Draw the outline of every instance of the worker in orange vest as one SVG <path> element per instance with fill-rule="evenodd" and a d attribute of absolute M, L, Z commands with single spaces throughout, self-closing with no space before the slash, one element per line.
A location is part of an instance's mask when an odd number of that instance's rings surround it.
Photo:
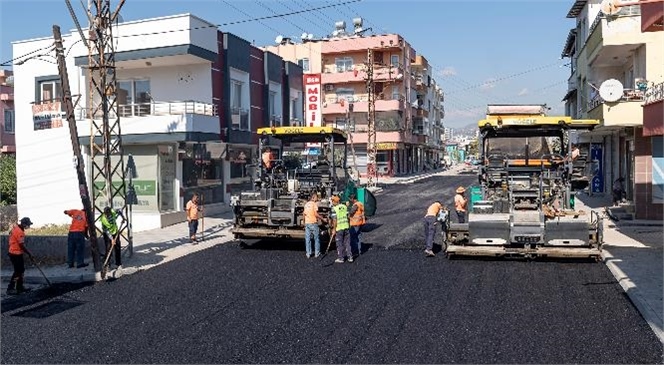
<path fill-rule="evenodd" d="M 70 216 L 72 219 L 68 235 L 68 256 L 67 260 L 69 268 L 74 268 L 74 261 L 76 258 L 76 267 L 81 268 L 86 267 L 90 264 L 84 262 L 84 255 L 85 241 L 87 234 L 87 230 L 88 228 L 86 214 L 84 210 L 76 209 L 64 210 L 64 214 Z"/>
<path fill-rule="evenodd" d="M 25 233 L 25 229 L 29 229 L 32 224 L 30 218 L 25 217 L 20 220 L 20 222 L 12 228 L 9 238 L 8 254 L 14 270 L 6 293 L 9 295 L 19 294 L 30 290 L 23 287 L 23 277 L 25 270 L 23 255 L 25 253 L 32 258 L 31 254 L 24 245 Z"/>
<path fill-rule="evenodd" d="M 428 207 L 426 214 L 423 220 L 425 232 L 425 254 L 430 257 L 436 256 L 432 249 L 433 249 L 433 242 L 436 229 L 436 225 L 435 224 L 440 211 L 444 209 L 444 207 L 440 201 L 436 201 Z"/>
<path fill-rule="evenodd" d="M 349 198 L 351 206 L 349 210 L 350 232 L 350 241 L 351 249 L 354 255 L 359 255 L 362 253 L 361 234 L 362 226 L 366 223 L 365 212 L 364 204 L 358 201 L 355 194 L 351 194 Z"/>

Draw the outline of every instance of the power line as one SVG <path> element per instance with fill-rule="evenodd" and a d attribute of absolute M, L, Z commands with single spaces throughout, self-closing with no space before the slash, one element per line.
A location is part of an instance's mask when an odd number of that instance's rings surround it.
<path fill-rule="evenodd" d="M 113 39 L 146 36 L 153 35 L 166 34 L 178 32 L 221 27 L 251 22 L 260 22 L 263 20 L 278 18 L 282 18 L 299 14 L 316 11 L 329 8 L 333 8 L 352 3 L 359 2 L 363 0 L 346 0 L 346 1 L 334 4 L 288 12 L 289 13 L 278 14 L 247 19 L 218 24 L 214 24 L 203 26 L 181 29 L 167 30 L 125 35 L 115 35 Z M 3 62 L 0 66 L 8 66 L 15 61 L 50 47 L 54 47 L 52 43 L 51 45 L 38 49 L 37 49 L 25 54 Z M 230 6 L 237 9 L 236 7 L 226 2 Z M 243 14 L 250 16 L 247 12 Z"/>

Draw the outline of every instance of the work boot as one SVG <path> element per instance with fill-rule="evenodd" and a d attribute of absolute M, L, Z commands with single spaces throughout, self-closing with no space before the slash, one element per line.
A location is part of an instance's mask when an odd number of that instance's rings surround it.
<path fill-rule="evenodd" d="M 11 280 L 8 286 L 7 290 L 7 294 L 9 295 L 13 295 L 17 294 L 16 291 L 15 287 L 16 283 L 14 280 Z"/>
<path fill-rule="evenodd" d="M 337 258 L 335 261 L 335 263 L 344 263 L 344 259 L 340 258 Z"/>
<path fill-rule="evenodd" d="M 425 250 L 425 254 L 429 257 L 434 257 L 435 255 L 435 253 L 431 250 Z"/>
<path fill-rule="evenodd" d="M 83 268 L 89 266 L 89 264 L 87 263 L 82 263 L 84 264 L 77 265 L 76 268 Z"/>

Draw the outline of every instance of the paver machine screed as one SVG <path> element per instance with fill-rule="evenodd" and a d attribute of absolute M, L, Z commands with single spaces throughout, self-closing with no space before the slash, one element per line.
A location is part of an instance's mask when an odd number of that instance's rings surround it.
<path fill-rule="evenodd" d="M 237 239 L 283 238 L 288 239 L 303 239 L 305 234 L 304 206 L 314 192 L 319 195 L 318 212 L 324 218 L 328 218 L 332 207 L 330 199 L 333 195 L 339 195 L 344 203 L 348 201 L 350 194 L 355 194 L 358 200 L 365 205 L 365 214 L 368 218 L 376 212 L 376 200 L 372 193 L 360 185 L 358 180 L 353 177 L 347 164 L 348 143 L 345 131 L 329 127 L 275 127 L 258 129 L 260 152 L 269 144 L 273 145 L 275 140 L 281 144 L 281 152 L 274 155 L 273 166 L 269 170 L 259 163 L 252 167 L 253 189 L 232 196 L 230 203 L 234 212 L 234 226 L 231 231 Z M 307 156 L 307 151 L 317 151 L 306 161 L 293 162 L 293 156 Z M 322 233 L 328 231 L 327 223 L 319 222 Z M 283 153 L 288 149 L 289 153 Z"/>
<path fill-rule="evenodd" d="M 468 224 L 450 223 L 447 235 L 447 257 L 462 256 L 513 256 L 528 257 L 591 258 L 599 259 L 602 245 L 602 219 L 597 213 L 575 210 L 573 185 L 583 188 L 583 181 L 588 182 L 593 173 L 591 167 L 579 158 L 572 159 L 570 131 L 591 130 L 600 123 L 596 120 L 575 120 L 565 116 L 547 116 L 545 105 L 488 105 L 486 119 L 479 121 L 479 146 L 481 157 L 479 172 L 479 186 L 474 188 L 471 194 L 475 200 L 468 215 Z"/>

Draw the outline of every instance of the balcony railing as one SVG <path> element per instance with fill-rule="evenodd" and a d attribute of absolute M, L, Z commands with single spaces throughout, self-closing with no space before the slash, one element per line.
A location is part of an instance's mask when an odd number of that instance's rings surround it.
<path fill-rule="evenodd" d="M 662 82 L 647 89 L 644 97 L 645 105 L 651 104 L 659 101 L 664 100 L 664 82 Z"/>
<path fill-rule="evenodd" d="M 271 126 L 282 126 L 282 116 L 280 115 L 272 115 L 270 118 Z"/>
<path fill-rule="evenodd" d="M 641 101 L 645 100 L 645 96 L 643 92 L 639 90 L 629 89 L 624 89 L 622 97 L 616 102 Z M 587 112 L 606 102 L 600 97 L 598 93 L 594 98 L 587 102 Z"/>
<path fill-rule="evenodd" d="M 588 36 L 584 41 L 584 46 L 587 44 L 596 28 L 601 25 L 602 19 L 607 19 L 608 22 L 615 18 L 633 16 L 639 16 L 641 13 L 641 5 L 631 5 L 629 6 L 622 7 L 620 12 L 613 16 L 607 17 L 601 10 L 597 15 L 594 20 L 589 29 Z"/>
<path fill-rule="evenodd" d="M 118 113 L 121 118 L 154 116 L 169 115 L 194 114 L 212 116 L 218 116 L 217 106 L 213 104 L 209 104 L 195 101 L 175 101 L 171 102 L 158 102 L 148 103 L 122 104 L 118 105 Z M 81 107 L 75 109 L 75 114 L 78 120 L 82 119 L 89 118 L 89 109 Z M 96 110 L 94 117 L 96 119 L 102 118 L 103 115 L 101 110 Z M 111 113 L 110 118 L 115 118 L 114 113 Z"/>
<path fill-rule="evenodd" d="M 232 129 L 237 130 L 242 130 L 249 131 L 249 113 L 247 109 L 237 108 L 231 108 L 231 119 L 232 123 L 231 125 Z"/>

